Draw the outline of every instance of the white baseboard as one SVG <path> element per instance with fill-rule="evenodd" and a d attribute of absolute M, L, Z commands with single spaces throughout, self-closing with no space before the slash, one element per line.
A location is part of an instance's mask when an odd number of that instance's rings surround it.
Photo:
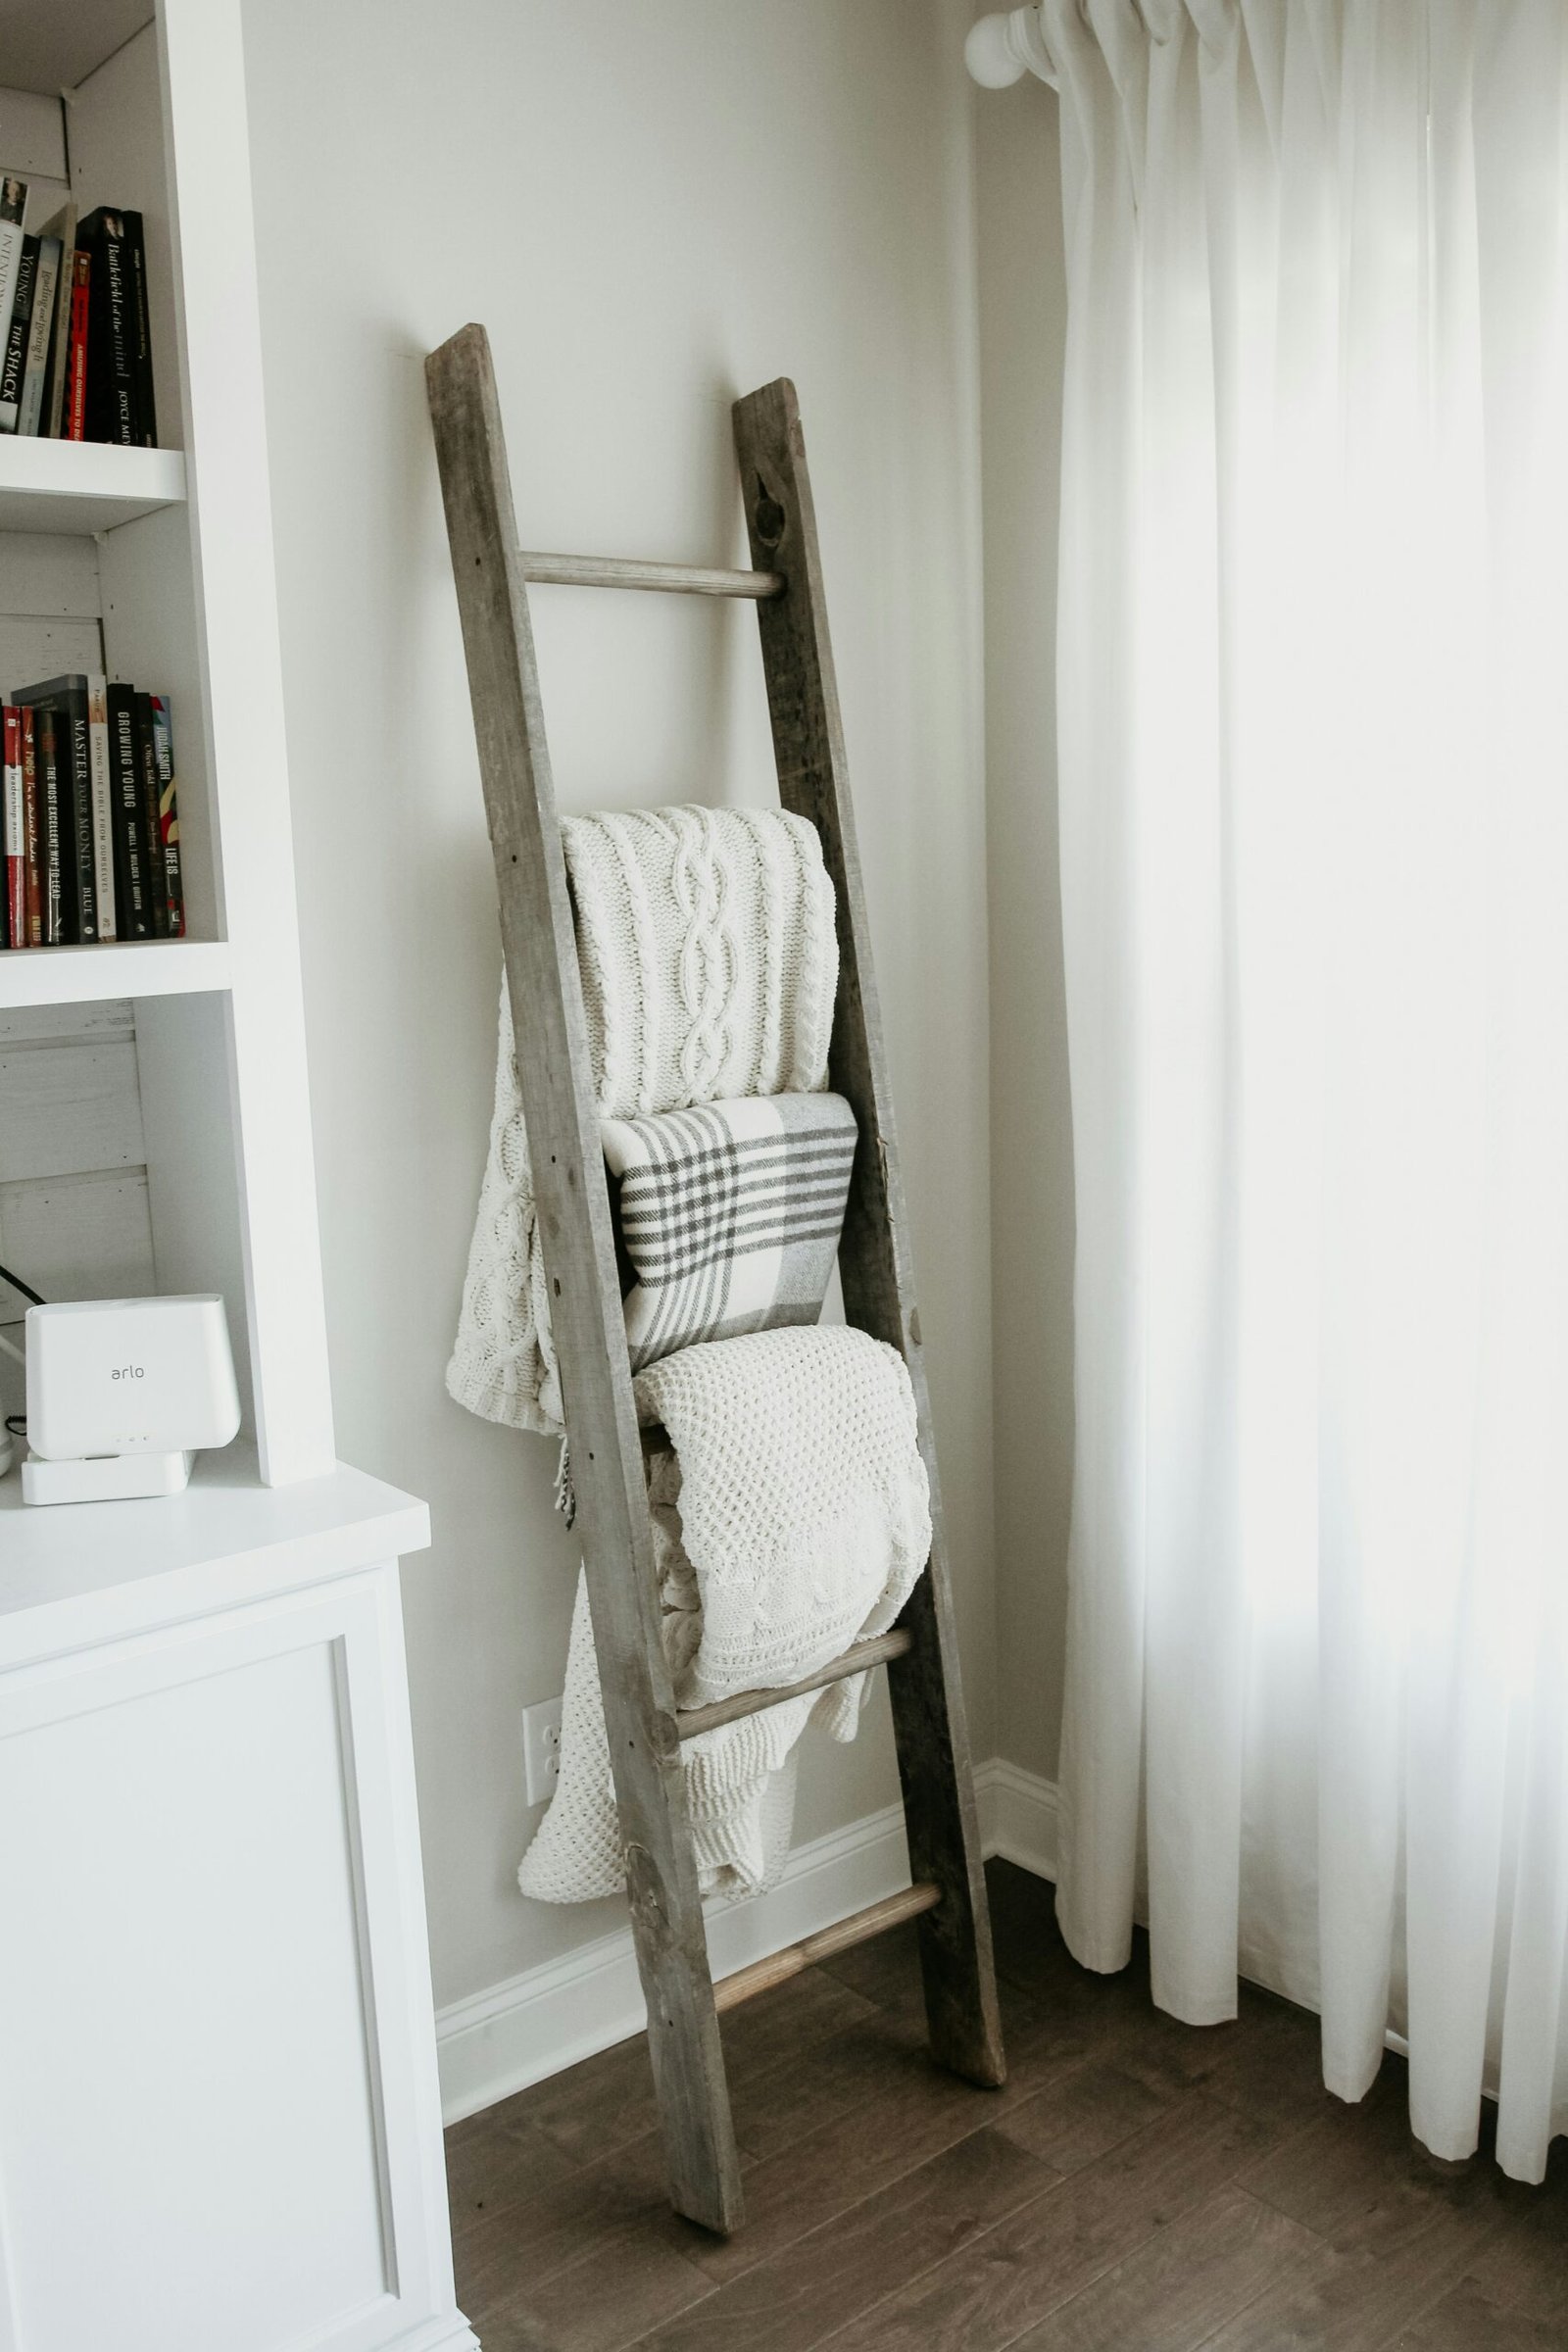
<path fill-rule="evenodd" d="M 444 2120 L 453 2123 L 642 2031 L 647 2020 L 628 1929 L 622 1929 L 439 2011 L 436 2026 Z M 909 1883 L 902 1805 L 894 1805 L 795 1850 L 776 1888 L 753 1901 L 714 1911 L 708 1936 L 715 1974 L 726 1974 L 792 1943 Z M 1054 1875 L 1056 1797 L 1055 1786 L 1001 1759 L 992 1759 L 974 1774 L 984 1852 L 1049 1878 Z"/>
<path fill-rule="evenodd" d="M 1056 1874 L 1058 1790 L 1055 1784 L 999 1757 L 977 1770 L 976 1783 L 985 1857 L 1001 1857 L 1035 1875 L 1054 1882 Z"/>
<path fill-rule="evenodd" d="M 461 2313 L 454 2312 L 441 2318 L 425 2322 L 410 2333 L 400 2336 L 388 2348 L 388 2352 L 481 2352 L 479 2340 Z"/>

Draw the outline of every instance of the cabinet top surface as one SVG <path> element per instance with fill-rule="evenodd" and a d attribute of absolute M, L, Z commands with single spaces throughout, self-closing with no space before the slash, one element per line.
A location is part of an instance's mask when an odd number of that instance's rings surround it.
<path fill-rule="evenodd" d="M 255 1454 L 239 1445 L 200 1457 L 189 1488 L 180 1495 L 144 1500 L 33 1507 L 23 1504 L 19 1472 L 0 1478 L 0 1665 L 33 1652 L 47 1620 L 60 1638 L 43 1642 L 45 1648 L 73 1646 L 135 1631 L 140 1624 L 180 1618 L 345 1573 L 421 1548 L 429 1542 L 426 1506 L 397 1489 L 342 1464 L 324 1477 L 273 1489 L 259 1484 Z"/>

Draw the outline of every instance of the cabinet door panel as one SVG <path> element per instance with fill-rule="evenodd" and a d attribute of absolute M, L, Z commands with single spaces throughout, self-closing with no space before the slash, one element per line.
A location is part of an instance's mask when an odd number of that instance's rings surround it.
<path fill-rule="evenodd" d="M 397 1706 L 388 1706 L 390 1571 L 5 1677 L 0 1690 L 0 2345 L 7 2283 L 15 2352 L 272 2352 L 285 2345 L 385 2341 L 430 2306 L 428 2253 L 417 2206 L 399 2184 L 419 2128 L 400 1913 L 406 1915 Z"/>

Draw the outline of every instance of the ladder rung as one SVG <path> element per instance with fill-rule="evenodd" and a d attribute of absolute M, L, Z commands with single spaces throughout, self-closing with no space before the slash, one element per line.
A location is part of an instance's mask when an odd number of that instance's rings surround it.
<path fill-rule="evenodd" d="M 716 2008 L 721 2013 L 822 1961 L 935 1907 L 941 1899 L 941 1888 L 933 1883 L 918 1883 L 798 1942 L 715 1982 L 713 1989 Z"/>
<path fill-rule="evenodd" d="M 679 1734 L 683 1740 L 779 1704 L 791 1698 L 826 1687 L 878 1664 L 906 1654 L 911 1646 L 911 1635 L 905 1629 L 895 1628 L 885 1634 L 860 1641 L 817 1672 L 788 1686 L 751 1690 L 689 1710 L 677 1710 L 675 1718 Z"/>
<path fill-rule="evenodd" d="M 781 575 L 766 571 L 705 567 L 656 562 L 518 551 L 525 578 L 538 583 L 662 591 L 715 597 L 727 597 L 763 601 L 782 593 L 785 583 Z"/>

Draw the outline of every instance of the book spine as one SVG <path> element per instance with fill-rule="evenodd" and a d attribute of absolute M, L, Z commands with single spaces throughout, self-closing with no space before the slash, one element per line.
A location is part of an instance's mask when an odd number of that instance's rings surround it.
<path fill-rule="evenodd" d="M 46 437 L 59 438 L 65 435 L 66 391 L 69 374 L 70 328 L 75 238 L 75 207 L 69 202 L 44 224 L 43 235 L 58 237 L 61 247 L 55 301 L 49 335 L 49 349 L 40 430 Z"/>
<path fill-rule="evenodd" d="M 82 944 L 95 944 L 98 938 L 87 697 L 79 692 L 63 701 L 60 708 L 71 775 L 73 881 L 74 888 L 76 939 Z"/>
<path fill-rule="evenodd" d="M 79 441 L 85 439 L 88 349 L 89 351 L 91 256 L 78 250 L 73 258 L 68 368 L 62 429 L 62 436 Z"/>
<path fill-rule="evenodd" d="M 122 214 L 130 283 L 134 390 L 137 431 L 141 446 L 158 447 L 144 232 L 142 215 L 134 210 Z"/>
<path fill-rule="evenodd" d="M 179 837 L 177 788 L 172 750 L 172 723 L 169 701 L 163 696 L 150 697 L 160 788 L 160 818 L 170 937 L 185 936 L 185 919 Z"/>
<path fill-rule="evenodd" d="M 160 784 L 150 696 L 139 692 L 135 694 L 136 746 L 141 785 L 141 807 L 145 866 L 154 937 L 169 937 L 169 909 L 164 865 L 160 812 Z"/>
<path fill-rule="evenodd" d="M 134 320 L 126 249 L 121 216 L 100 208 L 81 231 L 91 258 L 86 439 L 118 445 L 134 445 L 137 440 L 134 390 Z"/>
<path fill-rule="evenodd" d="M 45 946 L 67 944 L 64 887 L 61 773 L 56 715 L 51 707 L 43 706 L 34 710 L 40 820 L 40 888 L 42 904 L 42 941 Z"/>
<path fill-rule="evenodd" d="M 122 236 L 106 236 L 104 247 L 108 295 L 109 348 L 108 440 L 122 445 L 134 446 L 139 438 L 135 406 L 133 296 L 129 280 L 127 250 Z"/>
<path fill-rule="evenodd" d="M 75 779 L 75 753 L 71 711 L 65 703 L 53 700 L 45 706 L 53 731 L 58 870 L 57 893 L 57 945 L 81 945 L 79 840 Z"/>
<path fill-rule="evenodd" d="M 25 937 L 27 946 L 36 947 L 42 945 L 43 921 L 42 835 L 35 714 L 31 709 L 24 709 L 21 715 L 24 811 L 25 916 Z"/>
<path fill-rule="evenodd" d="M 22 749 L 22 711 L 6 705 L 3 721 L 4 801 L 3 809 L 6 943 L 13 948 L 26 946 L 25 833 Z"/>
<path fill-rule="evenodd" d="M 111 763 L 114 798 L 114 848 L 116 874 L 118 937 L 139 941 L 154 936 L 144 864 L 140 776 L 137 755 L 134 698 L 131 688 L 111 684 L 107 691 Z"/>
<path fill-rule="evenodd" d="M 113 941 L 118 935 L 114 854 L 113 788 L 110 752 L 106 680 L 100 673 L 89 676 L 87 694 L 87 719 L 94 882 L 99 941 Z"/>
<path fill-rule="evenodd" d="M 24 436 L 41 436 L 44 423 L 45 393 L 62 256 L 61 243 L 56 237 L 41 237 L 34 280 L 29 330 L 21 397 L 18 431 Z"/>
<path fill-rule="evenodd" d="M 23 225 L 27 190 L 26 183 L 13 175 L 0 175 L 0 354 L 4 350 L 9 333 L 24 238 Z"/>
<path fill-rule="evenodd" d="M 20 405 L 30 334 L 32 301 L 39 255 L 39 239 L 29 234 L 24 238 L 10 322 L 0 365 L 0 432 L 15 434 L 19 428 Z"/>

